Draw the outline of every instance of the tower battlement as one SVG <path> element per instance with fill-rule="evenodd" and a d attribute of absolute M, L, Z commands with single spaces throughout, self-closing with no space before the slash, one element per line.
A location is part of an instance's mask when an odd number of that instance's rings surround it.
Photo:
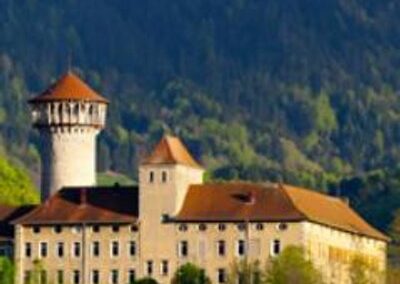
<path fill-rule="evenodd" d="M 32 107 L 32 118 L 34 127 L 38 128 L 47 127 L 56 128 L 60 126 L 83 126 L 99 128 L 103 128 L 105 124 L 107 104 L 97 102 L 75 101 L 61 101 L 51 102 L 34 103 Z"/>
<path fill-rule="evenodd" d="M 63 187 L 70 186 L 93 186 L 96 182 L 96 136 L 105 125 L 108 101 L 96 93 L 73 73 L 68 72 L 42 94 L 30 100 L 33 127 L 37 128 L 41 137 L 40 149 L 42 170 L 41 171 L 41 195 L 43 201 L 55 193 Z"/>

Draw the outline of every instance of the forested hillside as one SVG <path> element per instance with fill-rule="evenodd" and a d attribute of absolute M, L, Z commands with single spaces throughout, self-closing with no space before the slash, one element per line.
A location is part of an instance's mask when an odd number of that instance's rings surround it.
<path fill-rule="evenodd" d="M 198 159 L 208 167 L 208 179 L 281 180 L 348 196 L 355 205 L 379 227 L 384 228 L 391 222 L 393 209 L 400 207 L 399 171 L 400 151 L 400 103 L 399 99 L 400 71 L 400 2 L 395 0 L 307 0 L 303 1 L 283 0 L 278 1 L 234 0 L 151 0 L 147 1 L 67 0 L 63 1 L 39 0 L 2 0 L 0 4 L 0 126 L 1 140 L 9 155 L 23 161 L 35 174 L 38 170 L 37 134 L 30 129 L 26 99 L 41 91 L 66 70 L 71 54 L 73 67 L 92 87 L 111 100 L 107 129 L 101 136 L 99 146 L 99 170 L 104 171 L 118 171 L 135 178 L 137 163 L 148 149 L 165 131 L 180 135 Z"/>

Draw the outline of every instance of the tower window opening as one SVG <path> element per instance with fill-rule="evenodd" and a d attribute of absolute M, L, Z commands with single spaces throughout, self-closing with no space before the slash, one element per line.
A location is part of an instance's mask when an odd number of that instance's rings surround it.
<path fill-rule="evenodd" d="M 168 172 L 164 171 L 162 173 L 162 182 L 165 183 L 167 182 L 167 173 Z"/>
<path fill-rule="evenodd" d="M 154 182 L 154 171 L 150 171 L 149 176 L 149 182 L 152 183 Z"/>

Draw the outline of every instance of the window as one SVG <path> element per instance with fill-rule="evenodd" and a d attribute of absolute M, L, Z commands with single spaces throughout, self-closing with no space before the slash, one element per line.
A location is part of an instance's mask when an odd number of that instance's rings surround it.
<path fill-rule="evenodd" d="M 243 240 L 238 240 L 237 245 L 237 255 L 240 256 L 244 256 L 246 252 L 246 248 L 245 241 Z"/>
<path fill-rule="evenodd" d="M 94 241 L 92 244 L 92 256 L 95 257 L 99 257 L 100 253 L 100 245 L 99 241 Z"/>
<path fill-rule="evenodd" d="M 218 230 L 221 231 L 225 231 L 226 229 L 226 225 L 224 224 L 218 224 Z"/>
<path fill-rule="evenodd" d="M 162 182 L 165 183 L 167 182 L 167 172 L 166 171 L 162 171 Z"/>
<path fill-rule="evenodd" d="M 56 234 L 60 234 L 62 231 L 62 226 L 60 225 L 56 225 L 53 229 L 53 230 Z"/>
<path fill-rule="evenodd" d="M 281 245 L 280 240 L 276 239 L 272 241 L 271 246 L 271 256 L 275 256 L 279 254 L 281 249 Z"/>
<path fill-rule="evenodd" d="M 288 226 L 287 223 L 280 223 L 277 225 L 277 229 L 280 231 L 284 231 L 287 230 Z"/>
<path fill-rule="evenodd" d="M 74 242 L 73 247 L 73 256 L 76 257 L 80 257 L 81 253 L 81 247 L 79 242 Z"/>
<path fill-rule="evenodd" d="M 77 225 L 78 226 L 73 226 L 72 228 L 72 232 L 76 234 L 80 233 L 82 229 L 81 226 Z"/>
<path fill-rule="evenodd" d="M 188 242 L 186 241 L 180 241 L 179 244 L 179 256 L 182 257 L 187 257 L 188 255 Z"/>
<path fill-rule="evenodd" d="M 72 283 L 75 284 L 80 284 L 80 271 L 78 270 L 74 270 L 72 276 Z"/>
<path fill-rule="evenodd" d="M 47 257 L 48 252 L 47 249 L 48 247 L 46 242 L 41 242 L 39 245 L 40 258 L 41 257 Z"/>
<path fill-rule="evenodd" d="M 97 270 L 93 270 L 91 274 L 91 283 L 94 284 L 99 284 L 100 282 L 100 278 L 99 271 Z"/>
<path fill-rule="evenodd" d="M 207 229 L 207 225 L 205 224 L 200 224 L 199 226 L 199 230 L 202 231 L 206 231 Z"/>
<path fill-rule="evenodd" d="M 186 224 L 180 224 L 178 228 L 179 231 L 183 232 L 187 231 L 188 227 Z"/>
<path fill-rule="evenodd" d="M 95 233 L 99 233 L 100 231 L 100 226 L 98 225 L 94 225 L 92 228 L 92 232 Z"/>
<path fill-rule="evenodd" d="M 62 270 L 58 270 L 57 273 L 57 277 L 56 275 L 57 282 L 55 283 L 60 284 L 64 284 L 64 272 Z"/>
<path fill-rule="evenodd" d="M 112 232 L 114 233 L 118 233 L 120 231 L 120 227 L 117 225 L 113 225 L 112 228 Z"/>
<path fill-rule="evenodd" d="M 25 243 L 25 256 L 29 258 L 32 256 L 32 245 L 29 241 L 28 243 Z"/>
<path fill-rule="evenodd" d="M 119 256 L 119 242 L 117 241 L 112 241 L 111 246 L 111 255 L 112 257 L 116 257 Z"/>
<path fill-rule="evenodd" d="M 40 227 L 38 226 L 33 226 L 32 230 L 34 234 L 36 234 L 40 233 Z"/>
<path fill-rule="evenodd" d="M 128 272 L 128 282 L 129 280 L 128 284 L 134 284 L 134 283 L 136 279 L 136 274 L 134 269 L 130 269 Z"/>
<path fill-rule="evenodd" d="M 163 276 L 167 276 L 169 272 L 168 260 L 167 262 L 167 260 L 163 260 L 161 263 L 161 275 Z"/>
<path fill-rule="evenodd" d="M 147 261 L 146 264 L 146 271 L 148 276 L 151 276 L 153 273 L 153 261 Z"/>
<path fill-rule="evenodd" d="M 154 182 L 154 173 L 155 172 L 151 171 L 149 173 L 149 182 L 152 183 Z"/>
<path fill-rule="evenodd" d="M 256 230 L 260 231 L 264 229 L 264 225 L 261 223 L 257 223 L 256 226 Z"/>
<path fill-rule="evenodd" d="M 133 225 L 130 227 L 130 231 L 133 232 L 137 232 L 138 230 L 138 229 L 137 225 Z"/>
<path fill-rule="evenodd" d="M 238 230 L 240 231 L 244 231 L 246 228 L 246 224 L 245 223 L 241 223 L 237 225 Z"/>
<path fill-rule="evenodd" d="M 131 256 L 135 256 L 136 254 L 136 242 L 134 241 L 130 241 L 129 246 L 129 255 Z"/>
<path fill-rule="evenodd" d="M 227 277 L 226 278 L 226 273 L 225 269 L 221 268 L 219 269 L 218 270 L 218 276 L 217 283 L 226 283 Z"/>
<path fill-rule="evenodd" d="M 220 256 L 225 256 L 226 252 L 226 250 L 225 241 L 223 240 L 219 240 L 217 243 L 217 254 Z"/>
<path fill-rule="evenodd" d="M 112 284 L 118 284 L 119 280 L 119 275 L 118 270 L 114 269 L 112 271 L 111 269 L 110 282 Z"/>
<path fill-rule="evenodd" d="M 56 255 L 59 257 L 63 257 L 64 255 L 64 243 L 60 242 L 58 242 L 56 248 Z"/>

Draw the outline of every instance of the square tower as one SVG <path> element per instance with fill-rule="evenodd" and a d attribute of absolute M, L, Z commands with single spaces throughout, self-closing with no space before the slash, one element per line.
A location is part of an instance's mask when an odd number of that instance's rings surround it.
<path fill-rule="evenodd" d="M 164 259 L 174 259 L 176 256 L 176 247 L 174 226 L 170 224 L 170 218 L 172 218 L 178 213 L 182 206 L 190 185 L 203 183 L 203 179 L 204 169 L 195 161 L 182 143 L 179 138 L 170 136 L 164 136 L 154 149 L 152 153 L 141 165 L 139 169 L 139 212 L 140 232 L 144 237 L 140 244 L 143 260 L 161 264 Z"/>

